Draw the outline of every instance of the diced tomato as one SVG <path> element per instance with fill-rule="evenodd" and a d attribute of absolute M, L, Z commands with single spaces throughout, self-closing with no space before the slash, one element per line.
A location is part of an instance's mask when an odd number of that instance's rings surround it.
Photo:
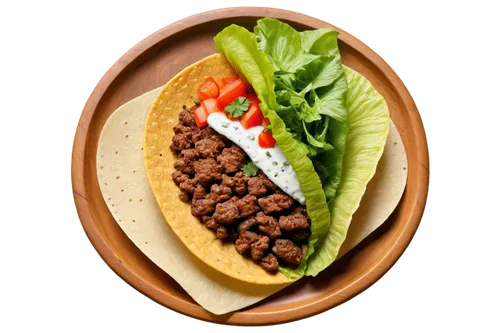
<path fill-rule="evenodd" d="M 263 148 L 272 148 L 274 147 L 276 142 L 273 136 L 271 131 L 267 132 L 264 129 L 259 135 L 258 140 L 259 146 Z"/>
<path fill-rule="evenodd" d="M 261 122 L 261 126 L 262 126 L 266 127 L 270 122 L 268 118 L 263 117 Z"/>
<path fill-rule="evenodd" d="M 201 128 L 207 126 L 207 123 L 208 113 L 203 106 L 199 106 L 194 112 L 194 116 L 197 126 Z"/>
<path fill-rule="evenodd" d="M 211 99 L 207 99 L 201 102 L 201 104 L 205 109 L 208 115 L 209 114 L 216 112 L 220 112 L 219 108 L 218 107 L 217 102 L 215 98 L 209 98 Z"/>
<path fill-rule="evenodd" d="M 257 102 L 251 102 L 249 109 L 242 115 L 240 121 L 243 127 L 246 129 L 256 126 L 261 124 L 263 116 L 259 106 Z"/>
<path fill-rule="evenodd" d="M 211 77 L 209 77 L 201 84 L 197 92 L 201 100 L 205 100 L 211 98 L 215 98 L 218 96 L 219 92 L 219 87 L 215 80 Z"/>
<path fill-rule="evenodd" d="M 239 78 L 223 87 L 220 92 L 219 96 L 217 99 L 217 103 L 219 107 L 223 109 L 237 98 L 241 96 L 245 96 L 245 92 L 246 88 L 243 82 Z"/>
<path fill-rule="evenodd" d="M 260 103 L 260 102 L 256 94 L 255 93 L 251 93 L 246 95 L 247 99 L 251 102 L 249 103 L 256 103 L 258 106 Z"/>
<path fill-rule="evenodd" d="M 237 76 L 231 76 L 229 77 L 224 77 L 221 79 L 222 83 L 222 87 L 223 87 L 239 79 L 239 77 Z"/>

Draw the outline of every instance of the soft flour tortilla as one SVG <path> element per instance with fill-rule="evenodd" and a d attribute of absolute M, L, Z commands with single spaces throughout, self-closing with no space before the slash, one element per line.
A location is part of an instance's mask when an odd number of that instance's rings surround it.
<path fill-rule="evenodd" d="M 125 233 L 148 258 L 178 282 L 185 291 L 199 304 L 207 310 L 216 314 L 225 314 L 252 305 L 285 287 L 287 285 L 260 285 L 239 281 L 217 271 L 208 266 L 191 253 L 173 232 L 165 220 L 150 189 L 145 169 L 142 147 L 144 128 L 149 109 L 161 88 L 157 88 L 127 103 L 116 110 L 108 120 L 103 129 L 98 146 L 97 161 L 98 181 L 104 198 L 109 209 L 115 219 Z M 370 182 L 361 204 L 351 223 L 347 237 L 340 251 L 339 257 L 350 250 L 381 225 L 390 215 L 398 203 L 405 188 L 407 173 L 407 162 L 403 144 L 395 126 L 391 123 L 388 139 L 375 176 Z"/>
<path fill-rule="evenodd" d="M 173 278 L 202 307 L 215 314 L 223 314 L 249 306 L 285 287 L 287 285 L 273 285 L 267 286 L 248 283 L 232 278 L 213 269 L 200 260 L 187 249 L 165 221 L 148 184 L 142 149 L 144 126 L 149 107 L 156 97 L 160 89 L 155 89 L 127 103 L 116 110 L 107 121 L 100 136 L 97 155 L 97 169 L 99 186 L 108 207 L 114 218 L 125 233 L 140 250 L 153 262 Z M 177 187 L 173 193 L 177 194 Z"/>

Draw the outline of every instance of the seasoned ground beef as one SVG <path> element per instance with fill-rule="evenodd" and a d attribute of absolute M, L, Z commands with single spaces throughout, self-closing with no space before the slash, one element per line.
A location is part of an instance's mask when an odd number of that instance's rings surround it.
<path fill-rule="evenodd" d="M 224 169 L 226 173 L 233 173 L 241 169 L 245 164 L 246 155 L 242 149 L 235 145 L 230 148 L 224 148 L 221 155 L 217 156 L 217 161 L 221 164 Z"/>
<path fill-rule="evenodd" d="M 190 160 L 184 158 L 180 158 L 174 162 L 174 168 L 185 174 L 194 174 L 195 170 L 194 169 L 193 162 Z M 187 150 L 191 150 L 193 149 L 189 149 Z"/>
<path fill-rule="evenodd" d="M 183 182 L 179 185 L 179 188 L 182 189 L 180 190 L 189 194 L 193 194 L 193 193 L 196 188 L 198 184 L 198 180 L 195 178 L 193 179 L 188 179 Z"/>
<path fill-rule="evenodd" d="M 195 124 L 193 113 L 197 106 L 179 112 L 179 124 L 174 126 L 174 135 L 170 148 L 179 155 L 174 164 L 175 172 L 171 175 L 174 182 L 180 189 L 179 198 L 185 202 L 191 202 L 191 213 L 199 219 L 208 228 L 214 231 L 215 237 L 222 241 L 234 242 L 237 251 L 253 260 L 269 273 L 277 272 L 280 263 L 290 266 L 299 264 L 306 249 L 307 238 L 310 234 L 310 228 L 306 210 L 290 197 L 282 192 L 259 170 L 256 176 L 248 177 L 240 170 L 250 160 L 242 149 L 209 127 L 199 129 Z"/>
<path fill-rule="evenodd" d="M 191 211 L 192 215 L 202 217 L 200 216 L 209 215 L 215 211 L 215 207 L 216 203 L 211 199 L 194 199 L 192 200 Z"/>
<path fill-rule="evenodd" d="M 219 226 L 216 231 L 216 235 L 218 239 L 223 240 L 227 238 L 228 236 L 227 228 L 224 226 Z"/>
<path fill-rule="evenodd" d="M 193 163 L 196 174 L 196 178 L 202 185 L 207 186 L 217 181 L 221 180 L 222 174 L 222 167 L 212 158 L 198 160 Z"/>
<path fill-rule="evenodd" d="M 246 195 L 246 196 L 236 201 L 236 204 L 239 210 L 240 217 L 248 217 L 253 215 L 259 211 L 260 209 L 258 205 L 257 204 L 257 199 L 255 196 L 251 195 Z"/>
<path fill-rule="evenodd" d="M 223 185 L 213 184 L 211 187 L 209 197 L 218 203 L 223 202 L 231 198 L 232 197 L 232 193 L 231 188 L 228 187 Z"/>
<path fill-rule="evenodd" d="M 274 255 L 270 253 L 261 259 L 259 263 L 261 267 L 265 269 L 266 271 L 271 272 L 277 271 L 279 264 L 278 260 L 275 255 Z"/>
<path fill-rule="evenodd" d="M 263 212 L 260 212 L 256 214 L 256 220 L 258 224 L 258 229 L 262 232 L 268 235 L 272 238 L 276 238 L 281 236 L 281 231 L 278 222 L 275 217 L 265 215 Z"/>
<path fill-rule="evenodd" d="M 304 229 L 309 227 L 309 224 L 307 218 L 303 214 L 299 213 L 295 213 L 287 216 L 280 216 L 279 221 L 279 228 L 284 229 L 282 230 L 290 231 L 298 229 Z"/>
<path fill-rule="evenodd" d="M 174 171 L 176 172 L 172 173 L 172 178 L 175 184 L 178 186 L 183 182 L 188 179 L 189 179 L 189 176 L 185 174 L 180 171 Z"/>
<path fill-rule="evenodd" d="M 210 139 L 201 139 L 195 143 L 195 147 L 197 152 L 200 157 L 207 158 L 215 158 L 221 153 L 220 148 L 220 147 L 217 142 Z"/>
<path fill-rule="evenodd" d="M 234 223 L 239 216 L 239 212 L 238 208 L 236 204 L 237 196 L 230 199 L 223 203 L 218 203 L 216 206 L 215 212 L 212 217 L 219 223 L 226 224 Z"/>
<path fill-rule="evenodd" d="M 275 244 L 272 249 L 273 253 L 278 257 L 289 263 L 296 264 L 300 263 L 302 256 L 302 249 L 290 240 L 286 239 L 275 239 Z"/>
<path fill-rule="evenodd" d="M 173 151 L 180 151 L 184 149 L 190 148 L 192 146 L 192 142 L 189 138 L 187 134 L 181 133 L 174 135 L 170 148 Z"/>
<path fill-rule="evenodd" d="M 246 184 L 249 180 L 248 179 L 244 174 L 242 171 L 236 173 L 234 177 L 231 177 L 225 174 L 222 175 L 222 184 L 231 188 L 235 193 L 239 195 L 243 195 L 246 193 L 247 189 Z"/>
<path fill-rule="evenodd" d="M 276 193 L 263 198 L 260 198 L 258 201 L 259 205 L 266 214 L 280 213 L 282 211 L 287 209 L 291 207 L 293 203 L 293 199 L 290 196 L 283 194 Z"/>

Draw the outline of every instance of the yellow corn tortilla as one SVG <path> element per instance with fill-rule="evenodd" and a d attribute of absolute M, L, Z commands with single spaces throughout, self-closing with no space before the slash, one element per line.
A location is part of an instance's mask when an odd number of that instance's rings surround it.
<path fill-rule="evenodd" d="M 179 190 L 172 180 L 171 175 L 175 170 L 173 166 L 177 158 L 171 151 L 169 147 L 172 141 L 173 134 L 173 128 L 178 122 L 178 115 L 183 106 L 192 106 L 196 91 L 201 83 L 208 77 L 212 77 L 220 83 L 221 77 L 237 75 L 227 60 L 220 54 L 214 54 L 186 68 L 163 87 L 150 109 L 146 122 L 144 144 L 144 154 L 146 171 L 151 189 L 166 220 L 174 232 L 183 242 L 192 253 L 211 267 L 233 278 L 252 283 L 270 285 L 288 283 L 292 281 L 281 273 L 269 274 L 251 260 L 239 254 L 233 244 L 222 242 L 216 238 L 215 234 L 191 214 L 190 203 L 182 202 L 178 197 Z"/>
<path fill-rule="evenodd" d="M 161 88 L 158 88 L 134 99 L 117 109 L 107 121 L 102 131 L 98 145 L 97 166 L 98 182 L 103 196 L 110 211 L 117 223 L 134 244 L 153 262 L 175 280 L 202 307 L 215 314 L 223 314 L 241 309 L 256 303 L 285 287 L 287 285 L 260 285 L 248 283 L 232 278 L 210 267 L 191 253 L 174 233 L 165 220 L 150 189 L 145 171 L 142 147 L 144 128 L 148 111 Z M 365 195 L 357 212 L 354 216 L 346 240 L 341 249 L 341 253 L 346 253 L 382 224 L 392 212 L 399 201 L 406 185 L 406 157 L 403 145 L 395 127 L 391 125 L 386 146 L 374 178 L 370 181 Z M 373 202 L 380 194 L 384 194 L 382 201 Z M 389 207 L 386 209 L 374 209 L 377 207 Z M 367 200 L 371 201 L 366 209 Z"/>

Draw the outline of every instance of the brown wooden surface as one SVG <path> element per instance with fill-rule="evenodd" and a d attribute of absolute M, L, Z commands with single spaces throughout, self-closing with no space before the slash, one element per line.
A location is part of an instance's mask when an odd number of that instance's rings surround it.
<path fill-rule="evenodd" d="M 100 81 L 91 95 L 82 113 L 75 136 L 72 160 L 72 178 L 74 198 L 81 222 L 91 242 L 110 268 L 132 286 L 155 301 L 181 313 L 208 321 L 240 325 L 256 325 L 280 323 L 295 320 L 313 315 L 343 303 L 366 289 L 384 275 L 400 257 L 410 242 L 420 222 L 427 197 L 429 178 L 429 164 L 428 151 L 424 129 L 416 105 L 402 82 L 390 67 L 373 51 L 351 35 L 325 22 L 297 13 L 270 8 L 240 7 L 216 10 L 189 17 L 164 28 L 139 43 L 116 62 Z M 275 17 L 288 23 L 298 29 L 332 27 L 340 32 L 339 43 L 344 63 L 368 78 L 387 101 L 393 119 L 402 137 L 408 157 L 408 178 L 406 190 L 398 207 L 387 222 L 347 255 L 314 278 L 305 278 L 278 293 L 247 309 L 223 316 L 216 316 L 206 311 L 194 302 L 179 286 L 176 282 L 144 256 L 125 235 L 110 214 L 101 195 L 97 180 L 95 162 L 98 141 L 101 129 L 112 112 L 122 104 L 148 91 L 163 85 L 178 72 L 190 64 L 214 52 L 213 37 L 228 24 L 235 23 L 251 29 L 260 17 Z"/>

